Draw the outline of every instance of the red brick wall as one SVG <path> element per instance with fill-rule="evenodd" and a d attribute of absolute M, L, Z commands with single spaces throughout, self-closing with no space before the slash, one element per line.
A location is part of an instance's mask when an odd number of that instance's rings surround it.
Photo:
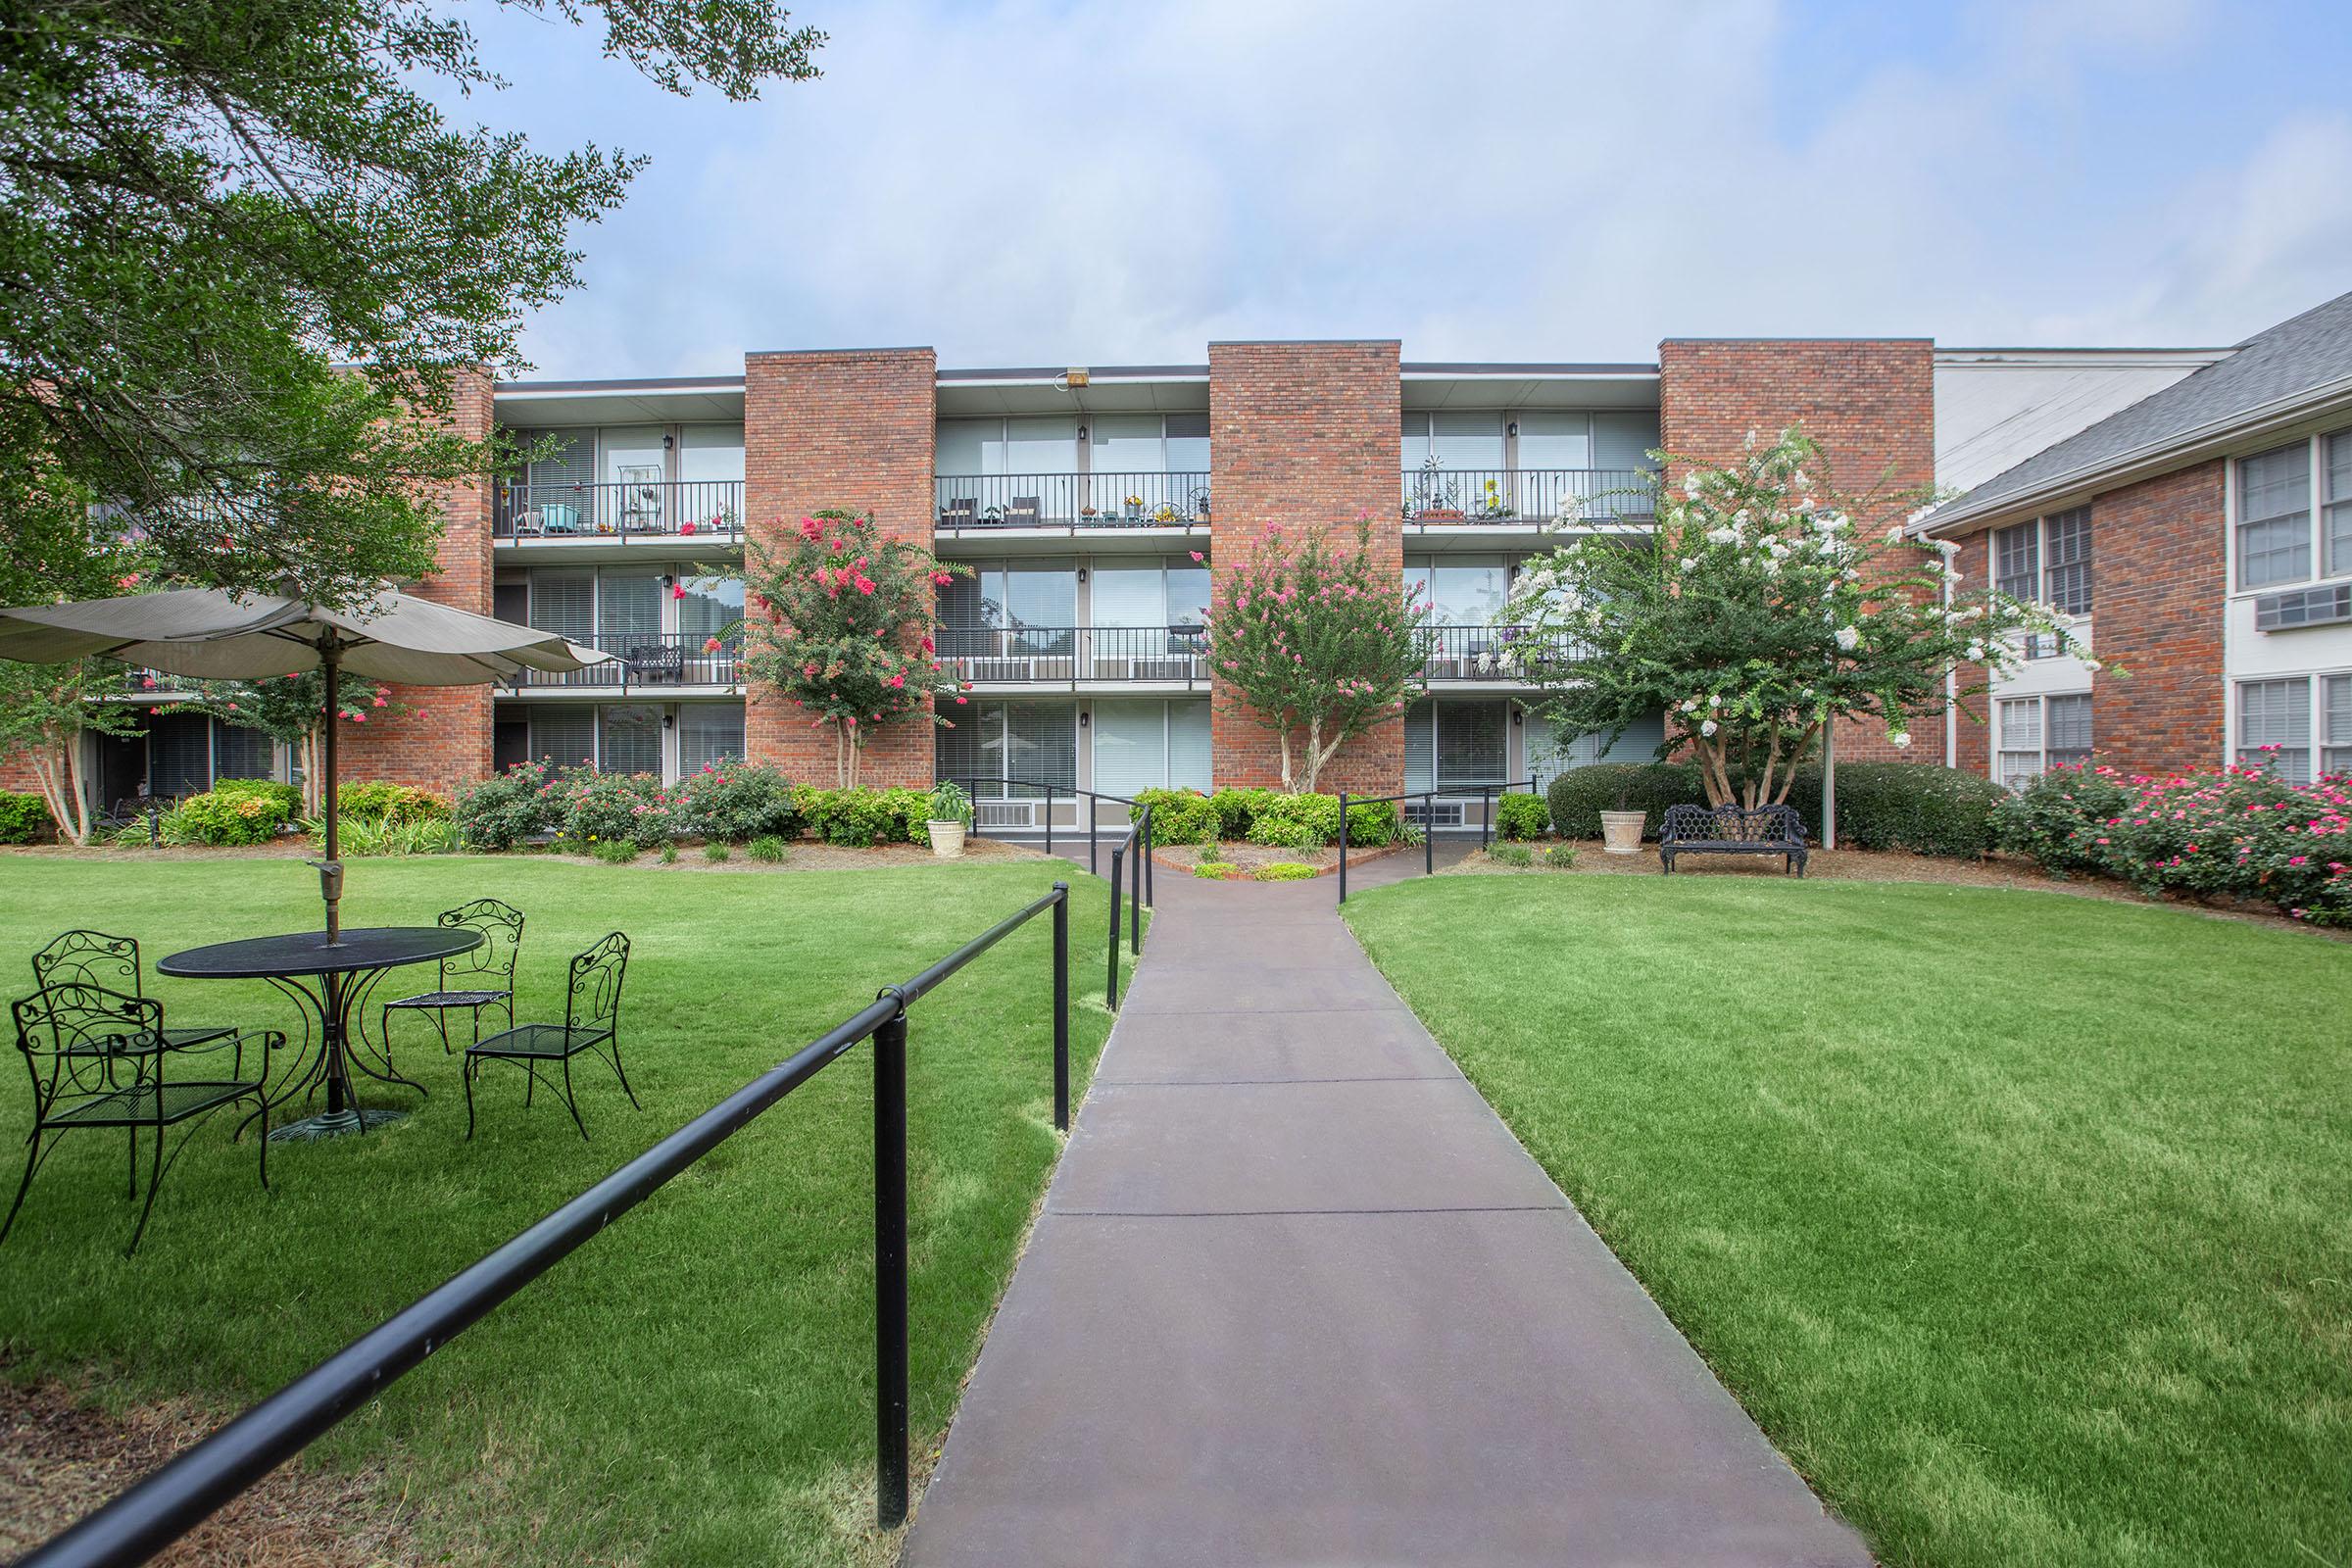
<path fill-rule="evenodd" d="M 1956 742 L 1954 766 L 1983 777 L 1991 777 L 1996 699 L 1988 690 L 1973 697 L 1963 697 L 1954 727 Z M 1962 572 L 1961 588 L 1964 592 L 1983 590 L 1991 584 L 1991 535 L 1988 530 L 1956 542 L 1960 547 L 1954 563 Z M 1962 664 L 1956 673 L 1961 691 L 1987 682 L 1990 672 L 1983 665 Z M 1943 739 L 1940 721 L 1933 750 L 1940 758 Z M 1927 736 L 1915 736 L 1915 748 L 1927 744 Z"/>
<path fill-rule="evenodd" d="M 925 348 L 752 354 L 746 358 L 746 521 L 752 549 L 821 508 L 872 511 L 883 535 L 930 547 L 935 533 L 936 356 Z M 746 748 L 752 760 L 775 764 L 797 780 L 831 785 L 836 777 L 836 745 L 830 728 L 813 730 L 804 715 L 770 691 L 754 691 L 748 704 Z M 903 721 L 878 727 L 859 763 L 860 784 L 930 786 L 934 771 L 934 731 L 927 723 Z"/>
<path fill-rule="evenodd" d="M 2096 657 L 2129 672 L 2127 679 L 2102 671 L 2093 679 L 2093 740 L 2102 760 L 2133 772 L 2169 772 L 2220 763 L 2226 743 L 2222 611 L 2227 597 L 2223 462 L 2218 460 L 2098 496 L 2092 503 L 2094 593 L 2092 638 Z"/>
<path fill-rule="evenodd" d="M 1668 451 L 1703 461 L 1722 462 L 1738 457 L 1750 430 L 1766 442 L 1789 424 L 1799 424 L 1820 444 L 1834 484 L 1849 493 L 1924 486 L 1935 481 L 1933 342 L 1922 338 L 1871 340 L 1667 340 L 1660 345 L 1662 444 Z M 1888 746 L 1883 724 L 1842 724 L 1838 731 L 1839 760 L 1941 762 L 1940 714 L 1917 718 L 1908 751 Z"/>
<path fill-rule="evenodd" d="M 486 685 L 459 687 L 393 687 L 391 701 L 414 710 L 404 716 L 342 726 L 339 770 L 345 780 L 386 779 L 450 793 L 489 776 L 492 764 L 492 688 Z M 492 611 L 492 492 L 486 480 L 445 486 L 439 498 L 447 527 L 437 552 L 438 571 L 419 585 L 406 585 L 405 592 L 484 615 Z M 485 439 L 492 426 L 492 380 L 479 370 L 460 377 L 451 423 L 468 438 Z"/>
<path fill-rule="evenodd" d="M 1401 590 L 1402 538 L 1396 515 L 1399 455 L 1399 345 L 1387 341 L 1327 343 L 1214 343 L 1209 346 L 1213 514 L 1210 558 L 1221 592 L 1234 571 L 1253 558 L 1269 521 L 1295 531 L 1317 530 L 1352 541 L 1359 514 L 1370 512 L 1373 559 Z M 1274 786 L 1280 783 L 1279 738 L 1238 700 L 1212 687 L 1213 781 L 1219 786 Z M 1391 794 L 1403 788 L 1402 721 L 1394 719 L 1357 738 L 1340 753 L 1318 780 L 1319 790 Z"/>

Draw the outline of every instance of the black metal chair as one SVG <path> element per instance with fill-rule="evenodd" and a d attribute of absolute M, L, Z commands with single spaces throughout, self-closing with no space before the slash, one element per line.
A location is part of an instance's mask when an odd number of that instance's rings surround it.
<path fill-rule="evenodd" d="M 591 1051 L 611 1064 L 633 1108 L 641 1108 L 622 1069 L 617 1041 L 619 1003 L 630 946 L 626 936 L 614 931 L 569 961 L 564 1023 L 536 1023 L 514 1027 L 470 1046 L 466 1054 L 465 1081 L 468 1112 L 467 1140 L 474 1132 L 473 1083 L 483 1062 L 506 1059 L 521 1063 L 529 1077 L 524 1104 L 529 1105 L 544 1063 L 561 1062 L 566 1104 L 585 1142 L 588 1137 L 572 1090 L 571 1057 Z"/>
<path fill-rule="evenodd" d="M 396 1009 L 429 1012 L 438 1027 L 446 1055 L 453 1051 L 446 1018 L 450 1011 L 464 1009 L 471 1014 L 471 1041 L 479 1043 L 482 1010 L 503 1005 L 510 1027 L 514 1026 L 514 979 L 525 919 L 522 912 L 497 899 L 483 898 L 443 912 L 436 918 L 439 926 L 471 928 L 483 934 L 482 946 L 440 962 L 437 989 L 385 1003 L 380 1010 L 379 1031 L 387 1062 L 390 1054 L 389 1016 Z"/>
<path fill-rule="evenodd" d="M 939 526 L 943 528 L 959 528 L 974 526 L 978 519 L 976 498 L 970 497 L 951 498 L 943 503 L 940 512 Z"/>
<path fill-rule="evenodd" d="M 231 1032 L 207 1046 L 172 1045 L 159 1002 L 79 981 L 50 985 L 12 1005 L 17 1043 L 32 1080 L 34 1114 L 25 1171 L 0 1234 L 5 1242 L 53 1138 L 79 1129 L 123 1128 L 129 1131 L 129 1197 L 138 1198 L 139 1133 L 151 1128 L 155 1136 L 146 1200 L 124 1255 L 136 1251 L 169 1162 L 165 1155 L 166 1128 L 248 1098 L 254 1100 L 261 1122 L 261 1181 L 267 1191 L 268 1102 L 265 1089 L 270 1051 L 285 1044 L 280 1031 Z M 166 1067 L 174 1054 L 217 1056 L 228 1054 L 228 1076 L 172 1081 Z M 247 1042 L 258 1041 L 261 1058 L 251 1076 L 243 1069 Z M 172 1157 L 187 1146 L 184 1136 Z"/>
<path fill-rule="evenodd" d="M 114 936 L 88 929 L 67 931 L 31 956 L 36 989 L 74 983 L 144 998 L 140 945 L 132 938 Z M 172 1050 L 229 1039 L 239 1031 L 231 1027 L 188 1026 L 167 1030 L 164 1044 Z"/>
<path fill-rule="evenodd" d="M 1042 523 L 1042 498 L 1038 496 L 1015 496 L 1008 501 L 1003 519 L 1004 525 L 1015 527 L 1033 527 Z"/>

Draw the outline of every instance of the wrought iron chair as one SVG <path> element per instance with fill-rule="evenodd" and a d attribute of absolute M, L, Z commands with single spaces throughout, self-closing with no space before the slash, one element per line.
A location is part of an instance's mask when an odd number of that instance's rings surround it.
<path fill-rule="evenodd" d="M 529 1105 L 544 1063 L 561 1062 L 566 1104 L 584 1141 L 589 1139 L 572 1091 L 571 1057 L 588 1051 L 609 1061 L 633 1107 L 641 1109 L 622 1068 L 617 1041 L 620 997 L 630 946 L 625 935 L 614 931 L 569 961 L 564 1022 L 522 1024 L 471 1045 L 466 1054 L 465 1081 L 468 1112 L 467 1140 L 474 1132 L 473 1084 L 482 1064 L 495 1059 L 520 1062 L 529 1077 L 524 1104 Z"/>
<path fill-rule="evenodd" d="M 483 898 L 443 912 L 436 919 L 442 927 L 461 927 L 479 931 L 485 939 L 480 947 L 440 962 L 436 989 L 388 1002 L 380 1008 L 379 1029 L 387 1061 L 390 1054 L 389 1016 L 396 1009 L 428 1012 L 438 1027 L 446 1055 L 453 1051 L 446 1018 L 451 1010 L 467 1009 L 471 1018 L 471 1041 L 481 1041 L 480 1018 L 485 1007 L 503 1006 L 510 1028 L 514 1025 L 514 978 L 525 918 L 522 912 L 497 899 Z"/>
<path fill-rule="evenodd" d="M 85 929 L 67 931 L 31 956 L 36 989 L 71 983 L 91 986 L 139 998 L 144 997 L 139 944 L 135 940 Z M 164 1041 L 169 1049 L 178 1049 L 225 1040 L 239 1032 L 233 1027 L 190 1026 L 168 1030 Z"/>
<path fill-rule="evenodd" d="M 17 1044 L 31 1076 L 34 1111 L 26 1167 L 6 1220 L 0 1223 L 0 1243 L 9 1235 L 48 1148 L 67 1131 L 122 1127 L 129 1132 L 129 1197 L 138 1198 L 139 1134 L 147 1128 L 156 1136 L 145 1202 L 124 1255 L 136 1251 L 169 1162 L 165 1154 L 166 1128 L 246 1099 L 254 1100 L 261 1122 L 261 1181 L 267 1191 L 268 1102 L 265 1089 L 270 1051 L 285 1045 L 280 1031 L 229 1032 L 207 1047 L 172 1045 L 159 1002 L 80 981 L 49 985 L 12 1005 Z M 217 1057 L 227 1054 L 227 1076 L 168 1080 L 166 1066 L 175 1054 Z M 248 1043 L 258 1043 L 260 1059 L 249 1075 L 244 1060 Z M 187 1146 L 184 1136 L 171 1158 Z"/>

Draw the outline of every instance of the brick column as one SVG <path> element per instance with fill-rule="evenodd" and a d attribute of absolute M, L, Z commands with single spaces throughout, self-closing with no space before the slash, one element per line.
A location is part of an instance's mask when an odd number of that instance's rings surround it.
<path fill-rule="evenodd" d="M 392 699 L 415 710 L 409 715 L 343 727 L 339 764 L 344 780 L 386 779 L 451 793 L 488 777 L 492 766 L 492 688 L 484 685 L 457 687 L 394 686 Z M 493 571 L 492 486 L 481 479 L 437 487 L 445 527 L 436 555 L 437 571 L 419 584 L 405 585 L 404 592 L 476 613 L 491 614 Z M 450 424 L 467 439 L 485 440 L 492 429 L 493 382 L 486 370 L 464 371 L 456 382 Z"/>
<path fill-rule="evenodd" d="M 1318 531 L 1352 544 L 1359 513 L 1370 512 L 1372 555 L 1400 598 L 1402 535 L 1398 519 L 1400 366 L 1396 341 L 1298 343 L 1258 342 L 1209 344 L 1212 484 L 1211 563 L 1221 592 L 1235 570 L 1252 559 L 1271 521 L 1291 532 Z M 1279 786 L 1279 738 L 1237 699 L 1212 684 L 1213 778 L 1219 786 Z M 1335 757 L 1318 781 L 1319 790 L 1389 794 L 1403 788 L 1403 726 L 1394 719 L 1357 738 Z"/>
<path fill-rule="evenodd" d="M 2104 669 L 2093 675 L 2093 743 L 2100 760 L 2127 771 L 2165 774 L 2221 763 L 2227 737 L 2223 620 L 2228 589 L 2224 535 L 2224 463 L 2218 460 L 2098 496 L 2092 503 L 2094 596 L 2092 614 L 2093 654 L 2127 672 L 2119 677 Z"/>
<path fill-rule="evenodd" d="M 936 355 L 930 348 L 757 353 L 747 356 L 745 369 L 746 523 L 750 549 L 775 538 L 806 515 L 826 508 L 872 512 L 884 536 L 931 547 L 935 536 Z M 830 728 L 812 731 L 806 716 L 770 691 L 754 691 L 748 704 L 746 748 L 752 760 L 776 765 L 796 780 L 830 786 L 836 778 L 835 744 Z M 862 784 L 930 786 L 934 772 L 934 730 L 926 723 L 904 721 L 879 727 L 865 748 L 858 776 Z"/>
<path fill-rule="evenodd" d="M 1751 429 L 1763 442 L 1794 422 L 1820 445 L 1834 481 L 1842 490 L 1903 489 L 1935 481 L 1933 342 L 1918 338 L 1867 340 L 1733 340 L 1670 339 L 1660 344 L 1662 444 L 1666 450 L 1707 462 L 1728 463 L 1738 458 Z M 1877 724 L 1840 724 L 1836 752 L 1841 761 L 1876 760 L 1942 761 L 1939 716 L 1915 723 L 1910 750 L 1892 748 Z"/>

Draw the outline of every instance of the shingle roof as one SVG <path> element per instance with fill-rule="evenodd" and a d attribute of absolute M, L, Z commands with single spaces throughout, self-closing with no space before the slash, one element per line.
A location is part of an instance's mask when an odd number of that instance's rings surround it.
<path fill-rule="evenodd" d="M 2154 457 L 2170 444 L 2185 445 L 2193 438 L 2352 377 L 2352 293 L 2346 293 L 2249 338 L 2230 356 L 2202 368 L 2023 461 L 1936 511 L 1925 522 L 1927 529 L 1997 512 L 2003 503 L 2065 481 L 2090 481 L 2106 468 Z"/>

